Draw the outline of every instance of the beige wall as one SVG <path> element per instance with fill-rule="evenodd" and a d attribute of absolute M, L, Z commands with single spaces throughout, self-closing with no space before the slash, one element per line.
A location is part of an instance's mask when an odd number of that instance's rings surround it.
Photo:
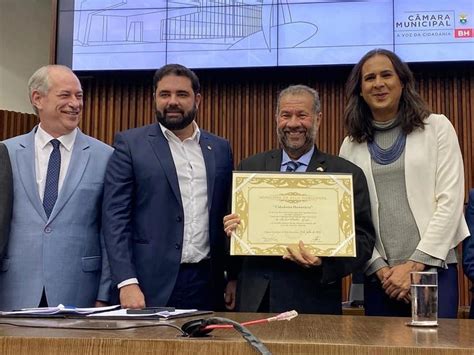
<path fill-rule="evenodd" d="M 0 0 L 0 109 L 21 112 L 32 112 L 27 93 L 27 82 L 32 73 L 41 66 L 49 63 L 49 51 L 51 28 L 51 0 Z"/>

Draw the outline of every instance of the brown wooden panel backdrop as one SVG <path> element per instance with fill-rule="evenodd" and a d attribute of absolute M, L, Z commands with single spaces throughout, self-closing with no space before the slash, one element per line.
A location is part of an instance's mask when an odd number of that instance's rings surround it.
<path fill-rule="evenodd" d="M 201 80 L 203 100 L 199 111 L 198 122 L 201 127 L 230 140 L 233 148 L 235 163 L 254 153 L 277 147 L 274 116 L 275 101 L 279 90 L 290 84 L 304 83 L 315 88 L 320 92 L 324 116 L 318 138 L 318 145 L 323 150 L 336 155 L 344 135 L 342 117 L 344 105 L 344 84 L 351 67 L 340 66 L 336 67 L 324 67 L 203 70 L 196 71 Z M 106 72 L 90 74 L 79 73 L 85 92 L 84 112 L 81 127 L 83 131 L 111 145 L 115 132 L 153 122 L 152 81 L 153 72 L 147 71 L 130 72 Z M 474 67 L 465 63 L 421 64 L 411 66 L 415 73 L 419 90 L 434 111 L 448 116 L 457 131 L 465 165 L 466 189 L 474 186 Z M 33 115 L 21 114 L 0 110 L 0 140 L 26 132 L 32 128 L 36 121 Z M 460 270 L 460 305 L 467 305 L 469 297 L 469 283 Z M 345 281 L 345 296 L 349 282 Z"/>

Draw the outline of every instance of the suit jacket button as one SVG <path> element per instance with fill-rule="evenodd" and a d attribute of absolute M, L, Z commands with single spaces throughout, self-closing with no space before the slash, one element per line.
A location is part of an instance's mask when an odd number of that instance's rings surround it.
<path fill-rule="evenodd" d="M 183 221 L 182 220 L 182 218 L 183 217 L 180 216 L 176 217 L 176 221 L 179 222 Z"/>
<path fill-rule="evenodd" d="M 175 248 L 179 250 L 181 247 L 182 246 L 178 243 L 176 243 L 175 246 Z"/>
<path fill-rule="evenodd" d="M 52 231 L 53 230 L 49 227 L 47 227 L 44 229 L 45 233 L 51 233 Z"/>

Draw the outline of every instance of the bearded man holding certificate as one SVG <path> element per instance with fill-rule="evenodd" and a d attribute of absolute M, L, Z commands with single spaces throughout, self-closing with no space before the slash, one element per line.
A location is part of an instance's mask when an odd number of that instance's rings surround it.
<path fill-rule="evenodd" d="M 295 174 L 307 172 L 341 173 L 352 176 L 352 187 L 351 196 L 353 203 L 355 256 L 346 257 L 332 256 L 316 256 L 311 249 L 301 240 L 287 246 L 282 256 L 233 256 L 228 276 L 231 281 L 226 285 L 226 308 L 246 312 L 281 312 L 294 309 L 301 313 L 324 314 L 342 314 L 342 278 L 363 267 L 372 254 L 375 240 L 374 229 L 371 218 L 369 194 L 365 177 L 361 169 L 344 159 L 321 152 L 314 143 L 322 116 L 319 96 L 316 90 L 303 85 L 295 85 L 284 89 L 279 96 L 276 111 L 277 135 L 282 148 L 261 153 L 243 160 L 238 167 L 238 171 L 255 172 L 281 172 L 285 174 Z M 239 239 L 239 243 L 246 244 L 235 234 L 243 225 L 243 217 L 235 212 L 224 217 L 224 230 L 230 238 Z"/>

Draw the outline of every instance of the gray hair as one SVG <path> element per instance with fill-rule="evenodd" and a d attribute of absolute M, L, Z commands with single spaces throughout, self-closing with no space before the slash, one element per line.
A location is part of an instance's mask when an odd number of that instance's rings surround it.
<path fill-rule="evenodd" d="M 40 94 L 45 95 L 47 94 L 50 88 L 50 70 L 55 68 L 65 70 L 71 72 L 73 71 L 66 66 L 60 65 L 46 65 L 36 70 L 30 78 L 28 82 L 28 91 L 30 102 L 32 103 L 32 95 L 34 91 L 38 91 Z M 32 106 L 35 113 L 38 114 L 37 108 L 32 104 Z"/>
<path fill-rule="evenodd" d="M 280 104 L 281 100 L 284 96 L 291 95 L 298 95 L 303 93 L 307 93 L 312 97 L 313 101 L 313 113 L 317 114 L 317 113 L 321 112 L 321 104 L 318 92 L 316 90 L 305 85 L 291 85 L 280 92 L 277 103 L 276 112 L 276 117 L 278 118 L 280 108 Z"/>

